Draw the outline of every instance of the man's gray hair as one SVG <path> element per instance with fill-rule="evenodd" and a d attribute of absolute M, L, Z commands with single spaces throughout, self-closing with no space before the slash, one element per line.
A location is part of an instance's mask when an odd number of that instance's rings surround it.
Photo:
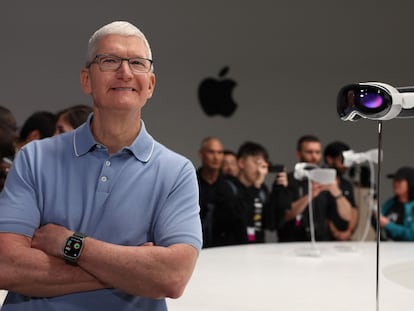
<path fill-rule="evenodd" d="M 145 36 L 137 27 L 130 23 L 125 21 L 114 21 L 102 27 L 95 32 L 90 38 L 88 43 L 87 56 L 87 64 L 89 64 L 94 58 L 96 54 L 96 50 L 98 41 L 103 37 L 109 35 L 133 36 L 138 37 L 142 39 L 147 49 L 147 55 L 146 57 L 152 60 L 152 54 L 150 46 Z"/>

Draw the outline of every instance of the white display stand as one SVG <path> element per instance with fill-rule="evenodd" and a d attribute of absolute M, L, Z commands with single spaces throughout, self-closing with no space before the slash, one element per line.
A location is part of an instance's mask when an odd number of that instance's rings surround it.
<path fill-rule="evenodd" d="M 321 252 L 320 257 L 305 257 L 296 255 L 294 251 L 305 246 L 309 243 L 273 243 L 212 248 L 202 250 L 194 273 L 182 297 L 176 300 L 168 299 L 169 311 L 234 311 L 261 311 L 278 310 L 301 311 L 376 311 L 376 242 L 317 242 Z M 410 242 L 401 243 L 393 242 L 382 242 L 380 246 L 380 272 L 379 305 L 381 311 L 414 310 L 414 244 Z M 357 251 L 345 251 L 355 249 Z"/>

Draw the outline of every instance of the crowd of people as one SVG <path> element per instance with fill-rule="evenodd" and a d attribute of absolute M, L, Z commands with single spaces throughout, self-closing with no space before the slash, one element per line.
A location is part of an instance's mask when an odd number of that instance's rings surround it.
<path fill-rule="evenodd" d="M 71 106 L 55 113 L 48 111 L 36 111 L 29 116 L 24 122 L 22 126 L 18 129 L 16 119 L 14 115 L 10 109 L 0 105 L 0 192 L 4 185 L 5 179 L 10 168 L 15 155 L 23 146 L 32 141 L 41 139 L 64 133 L 75 129 L 85 122 L 93 109 L 90 105 L 80 105 Z"/>
<path fill-rule="evenodd" d="M 289 171 L 284 167 L 278 167 L 270 165 L 266 148 L 255 142 L 245 142 L 235 151 L 225 149 L 218 137 L 208 137 L 203 139 L 198 153 L 201 164 L 197 171 L 200 194 L 200 213 L 203 229 L 203 248 L 227 245 L 270 242 L 293 242 L 310 241 L 312 237 L 311 227 L 316 241 L 350 241 L 359 221 L 359 208 L 354 196 L 354 187 L 366 186 L 354 182 L 351 177 L 350 168 L 345 166 L 343 152 L 351 149 L 346 143 L 339 141 L 330 142 L 323 148 L 320 140 L 315 135 L 304 135 L 297 140 L 296 155 L 297 162 L 309 165 L 307 169 L 318 168 L 330 168 L 335 170 L 337 176 L 333 182 L 323 183 L 296 176 L 295 170 Z M 412 206 L 414 206 L 414 168 L 404 167 L 393 175 L 395 196 L 384 204 L 381 217 L 380 226 L 383 232 L 383 239 L 394 240 L 414 241 L 414 227 Z M 265 182 L 266 176 L 271 172 L 275 174 L 269 188 Z M 313 217 L 309 216 L 309 205 L 312 205 Z"/>
<path fill-rule="evenodd" d="M 347 177 L 348 168 L 344 166 L 343 152 L 351 149 L 346 143 L 337 141 L 327 144 L 323 150 L 320 140 L 315 135 L 304 135 L 297 140 L 296 157 L 297 162 L 311 164 L 315 167 L 332 168 L 336 170 L 336 182 L 328 184 L 311 183 L 312 187 L 310 192 L 308 180 L 295 178 L 294 171 L 287 172 L 284 166 L 274 171 L 270 163 L 266 147 L 254 142 L 246 142 L 236 151 L 225 149 L 219 138 L 209 137 L 203 139 L 198 153 L 201 163 L 197 171 L 199 191 L 200 215 L 202 226 L 204 248 L 209 247 L 250 243 L 307 241 L 311 239 L 309 211 L 309 204 L 312 200 L 315 240 L 320 241 L 349 241 L 359 221 L 358 208 L 354 196 L 354 185 Z M 8 108 L 0 106 L 0 153 L 2 160 L 0 167 L 0 190 L 2 189 L 15 155 L 24 145 L 32 141 L 72 131 L 84 123 L 93 110 L 89 105 L 75 105 L 54 113 L 47 111 L 37 111 L 29 116 L 18 131 L 15 117 Z M 384 203 L 380 217 L 381 236 L 383 240 L 397 240 L 414 241 L 414 224 L 412 217 L 414 205 L 414 167 L 401 167 L 399 171 L 387 176 L 394 179 L 393 186 L 395 195 Z M 265 182 L 267 175 L 272 172 L 276 174 L 270 189 Z M 372 225 L 376 228 L 376 215 L 372 215 Z"/>

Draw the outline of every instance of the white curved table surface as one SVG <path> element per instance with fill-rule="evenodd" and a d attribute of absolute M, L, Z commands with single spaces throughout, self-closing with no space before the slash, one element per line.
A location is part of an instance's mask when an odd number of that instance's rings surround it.
<path fill-rule="evenodd" d="M 202 250 L 194 273 L 182 297 L 175 300 L 168 299 L 169 311 L 192 311 L 197 310 L 222 311 L 262 311 L 277 310 L 300 311 L 309 310 L 326 311 L 363 311 L 376 310 L 376 242 L 324 242 L 316 244 L 321 253 L 319 257 L 301 256 L 297 254 L 297 250 L 310 249 L 310 243 L 273 243 L 212 248 Z M 379 311 L 414 310 L 414 243 L 381 242 L 380 247 L 379 300 Z"/>
<path fill-rule="evenodd" d="M 317 243 L 317 247 L 321 252 L 320 257 L 309 257 L 296 255 L 298 250 L 309 249 L 310 243 L 273 243 L 202 249 L 196 268 L 183 296 L 177 300 L 168 300 L 169 311 L 233 311 L 271 311 L 275 310 L 302 311 L 306 310 L 313 311 L 365 311 L 376 310 L 376 242 L 365 242 L 361 244 L 356 242 L 332 243 Z M 380 247 L 379 311 L 414 310 L 414 243 L 382 242 Z M 0 307 L 4 296 L 7 291 L 0 291 Z"/>

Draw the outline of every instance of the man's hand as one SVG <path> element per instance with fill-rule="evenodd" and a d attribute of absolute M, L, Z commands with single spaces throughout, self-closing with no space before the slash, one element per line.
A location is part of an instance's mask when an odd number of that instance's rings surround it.
<path fill-rule="evenodd" d="M 268 173 L 268 169 L 269 165 L 266 161 L 262 160 L 258 160 L 260 161 L 257 161 L 257 177 L 255 181 L 254 180 L 254 185 L 256 188 L 260 188 L 262 184 L 263 184 Z"/>
<path fill-rule="evenodd" d="M 337 178 L 333 183 L 326 185 L 326 190 L 329 191 L 332 196 L 336 198 L 337 197 L 341 195 L 342 193 L 341 188 L 340 190 L 339 186 Z"/>
<path fill-rule="evenodd" d="M 315 182 L 311 182 L 312 188 L 312 199 L 316 197 L 323 191 L 327 191 L 329 186 L 330 185 L 326 185 Z"/>
<path fill-rule="evenodd" d="M 287 173 L 283 171 L 276 174 L 276 178 L 275 181 L 277 185 L 280 185 L 286 187 L 288 186 L 288 182 Z"/>
<path fill-rule="evenodd" d="M 380 215 L 380 227 L 383 228 L 388 224 L 390 220 L 386 217 L 382 215 Z"/>

